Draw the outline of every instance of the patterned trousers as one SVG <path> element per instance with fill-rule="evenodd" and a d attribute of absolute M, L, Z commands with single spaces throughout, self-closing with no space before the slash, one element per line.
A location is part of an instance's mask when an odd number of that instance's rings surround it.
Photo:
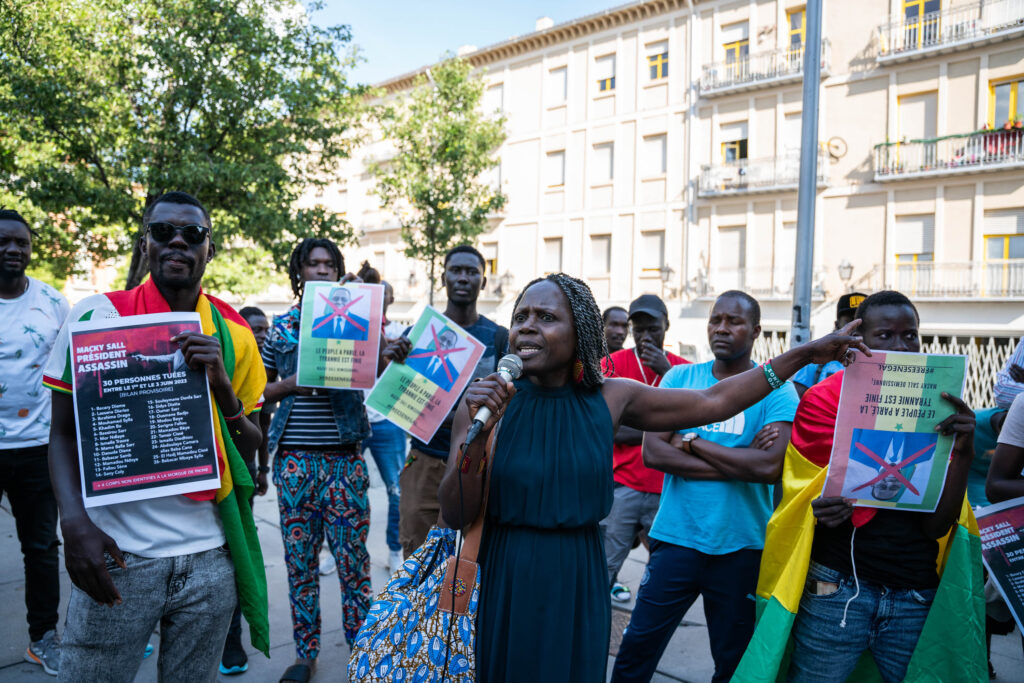
<path fill-rule="evenodd" d="M 366 543 L 369 525 L 368 476 L 362 454 L 358 451 L 322 451 L 281 449 L 275 458 L 273 480 L 277 487 L 296 651 L 299 658 L 314 659 L 319 655 L 321 623 L 319 593 L 319 551 L 325 537 L 336 560 L 341 587 L 344 633 L 350 646 L 368 613 L 371 597 L 370 566 Z"/>

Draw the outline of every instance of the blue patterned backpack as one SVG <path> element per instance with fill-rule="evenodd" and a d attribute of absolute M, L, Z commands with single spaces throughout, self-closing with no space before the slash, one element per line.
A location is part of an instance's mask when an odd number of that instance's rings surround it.
<path fill-rule="evenodd" d="M 425 542 L 399 568 L 373 602 L 353 646 L 348 668 L 349 682 L 357 683 L 473 683 L 476 677 L 475 650 L 476 620 L 479 598 L 480 569 L 476 561 L 482 535 L 494 441 L 500 423 L 491 431 L 486 446 L 487 478 L 481 510 L 477 519 L 465 530 L 456 573 L 457 530 L 432 526 Z"/>

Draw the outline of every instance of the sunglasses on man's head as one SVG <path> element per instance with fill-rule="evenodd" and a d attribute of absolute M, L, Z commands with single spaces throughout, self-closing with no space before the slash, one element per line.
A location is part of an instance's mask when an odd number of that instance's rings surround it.
<path fill-rule="evenodd" d="M 181 226 L 165 222 L 152 222 L 146 226 L 153 240 L 162 243 L 168 243 L 180 231 L 184 240 L 191 245 L 197 245 L 202 244 L 210 234 L 210 227 L 193 224 Z"/>

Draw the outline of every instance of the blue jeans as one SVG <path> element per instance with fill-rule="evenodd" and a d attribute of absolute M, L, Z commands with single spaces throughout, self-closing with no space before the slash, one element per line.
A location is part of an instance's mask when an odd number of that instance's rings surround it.
<path fill-rule="evenodd" d="M 386 533 L 386 540 L 390 551 L 403 550 L 399 538 L 399 503 L 400 499 L 399 476 L 406 457 L 406 433 L 388 420 L 371 423 L 371 436 L 363 442 L 363 447 L 368 447 L 386 487 L 388 496 L 388 521 Z"/>
<path fill-rule="evenodd" d="M 755 614 L 754 595 L 762 550 L 745 549 L 721 555 L 711 555 L 689 548 L 651 539 L 651 554 L 641 584 L 630 622 L 625 631 L 613 671 L 612 682 L 650 681 L 661 657 L 678 625 L 698 596 L 702 596 L 715 668 L 713 681 L 729 681 L 753 633 Z"/>
<path fill-rule="evenodd" d="M 158 669 L 160 681 L 175 680 L 214 683 L 223 645 L 236 601 L 235 574 L 229 551 L 224 547 L 188 555 L 162 558 L 147 558 L 123 552 L 126 569 L 122 569 L 107 555 L 106 567 L 123 600 L 122 604 L 111 607 L 98 604 L 77 587 L 73 587 L 64 628 L 58 681 L 78 683 L 83 681 L 132 682 L 141 663 L 147 642 L 158 623 L 160 628 Z"/>
<path fill-rule="evenodd" d="M 937 589 L 894 589 L 860 580 L 860 595 L 848 603 L 857 591 L 852 577 L 812 561 L 793 630 L 794 648 L 790 662 L 788 680 L 801 683 L 814 682 L 833 683 L 847 679 L 865 650 L 870 650 L 884 682 L 898 682 L 904 678 L 909 663 Z M 846 608 L 845 628 L 840 626 Z"/>

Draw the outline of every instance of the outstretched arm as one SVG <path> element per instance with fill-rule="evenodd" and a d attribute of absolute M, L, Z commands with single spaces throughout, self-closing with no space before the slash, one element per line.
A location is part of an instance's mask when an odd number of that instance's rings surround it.
<path fill-rule="evenodd" d="M 620 409 L 618 423 L 645 431 L 660 432 L 681 430 L 722 421 L 744 410 L 767 396 L 772 390 L 762 368 L 758 367 L 716 383 L 711 387 L 701 391 L 654 388 L 635 381 L 616 379 L 606 379 L 604 393 L 610 408 Z M 790 350 L 772 359 L 771 366 L 780 379 L 785 380 L 806 364 L 837 360 L 847 365 L 852 358 L 851 346 L 871 356 L 861 337 L 851 334 L 861 322 L 856 320 L 839 331 Z"/>

